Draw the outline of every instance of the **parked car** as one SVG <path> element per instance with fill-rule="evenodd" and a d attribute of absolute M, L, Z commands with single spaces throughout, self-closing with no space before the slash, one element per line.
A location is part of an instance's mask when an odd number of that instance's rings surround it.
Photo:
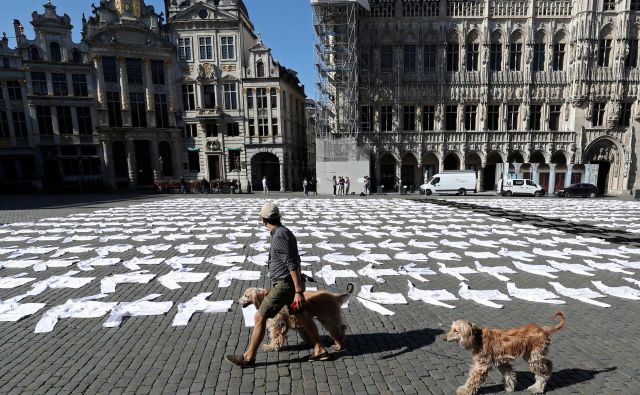
<path fill-rule="evenodd" d="M 434 193 L 455 193 L 461 196 L 466 195 L 467 192 L 477 192 L 476 187 L 476 171 L 446 171 L 439 174 L 434 175 L 428 183 L 421 185 L 421 189 L 424 190 L 426 195 L 430 195 Z"/>
<path fill-rule="evenodd" d="M 592 184 L 582 183 L 577 183 L 569 186 L 556 192 L 559 197 L 563 197 L 578 196 L 594 198 L 598 196 L 599 192 L 598 187 Z"/>
<path fill-rule="evenodd" d="M 544 196 L 545 190 L 541 186 L 530 180 L 526 179 L 500 179 L 497 184 L 496 193 L 503 196 L 522 195 L 528 195 L 536 197 Z"/>

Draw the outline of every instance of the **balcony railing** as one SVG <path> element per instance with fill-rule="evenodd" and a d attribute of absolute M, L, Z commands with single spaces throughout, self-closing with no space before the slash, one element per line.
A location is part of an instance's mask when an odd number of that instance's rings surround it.
<path fill-rule="evenodd" d="M 1 137 L 0 140 L 0 147 L 28 147 L 29 143 L 28 138 L 24 137 Z"/>
<path fill-rule="evenodd" d="M 468 144 L 472 143 L 477 144 L 492 144 L 490 143 L 508 144 L 517 143 L 515 144 L 538 143 L 544 144 L 553 143 L 575 143 L 576 139 L 576 133 L 569 131 L 425 131 L 421 132 L 411 131 L 398 131 L 400 132 L 363 133 L 362 136 L 370 144 L 392 145 L 397 144 Z"/>
<path fill-rule="evenodd" d="M 565 16 L 570 17 L 572 14 L 572 5 L 573 1 L 569 0 L 564 0 L 560 1 L 556 0 L 536 0 L 535 3 L 535 17 L 558 17 Z"/>
<path fill-rule="evenodd" d="M 588 129 L 584 129 L 583 142 L 586 144 L 588 144 L 596 139 L 604 136 L 608 136 L 617 140 L 624 143 L 624 136 L 626 132 L 626 128 L 624 129 L 595 128 L 590 128 Z"/>
<path fill-rule="evenodd" d="M 482 17 L 484 13 L 484 1 L 470 1 L 447 1 L 447 16 L 452 17 Z"/>
<path fill-rule="evenodd" d="M 97 135 L 38 135 L 37 140 L 39 145 L 72 145 L 85 144 L 90 145 L 99 143 Z"/>
<path fill-rule="evenodd" d="M 529 0 L 492 0 L 490 6 L 490 17 L 526 17 L 528 14 Z"/>

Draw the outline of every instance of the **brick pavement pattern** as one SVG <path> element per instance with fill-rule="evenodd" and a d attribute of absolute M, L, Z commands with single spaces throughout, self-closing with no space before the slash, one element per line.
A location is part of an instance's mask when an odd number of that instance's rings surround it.
<path fill-rule="evenodd" d="M 211 273 L 203 282 L 182 284 L 179 290 L 169 290 L 154 279 L 148 284 L 121 284 L 101 302 L 128 302 L 156 292 L 163 295 L 157 301 L 174 301 L 174 307 L 165 315 L 128 318 L 117 328 L 103 328 L 105 318 L 61 319 L 51 333 L 37 334 L 33 330 L 44 312 L 71 299 L 100 293 L 100 279 L 115 273 L 127 273 L 122 265 L 99 267 L 79 274 L 98 278 L 80 289 L 52 289 L 22 301 L 48 303 L 44 309 L 17 322 L 0 322 L 0 394 L 123 393 L 245 393 L 366 394 L 391 393 L 450 394 L 465 381 L 471 360 L 469 352 L 440 339 L 453 320 L 463 318 L 484 326 L 509 327 L 527 323 L 552 324 L 551 314 L 559 307 L 568 315 L 568 327 L 556 333 L 549 353 L 555 369 L 546 391 L 555 394 L 640 394 L 640 302 L 607 296 L 598 300 L 612 305 L 607 309 L 560 297 L 568 303 L 559 306 L 533 303 L 513 298 L 498 310 L 466 300 L 451 301 L 454 310 L 410 300 L 406 305 L 385 305 L 396 314 L 388 317 L 367 309 L 354 298 L 343 313 L 348 324 L 348 349 L 326 362 L 309 362 L 304 359 L 309 353 L 296 334 L 290 334 L 287 348 L 275 353 L 259 352 L 256 368 L 240 369 L 223 362 L 223 355 L 243 352 L 250 333 L 236 304 L 229 313 L 194 315 L 186 327 L 171 326 L 178 305 L 203 292 L 212 292 L 209 301 L 237 299 L 248 286 L 267 286 L 266 269 L 248 261 L 237 265 L 247 270 L 262 270 L 261 281 L 233 281 L 229 288 L 220 288 L 214 275 L 228 268 L 203 263 L 194 267 L 194 271 Z M 305 255 L 323 257 L 332 252 L 317 246 L 320 241 L 345 244 L 336 252 L 357 257 L 361 252 L 347 246 L 354 241 L 379 244 L 385 240 L 405 244 L 401 251 L 428 254 L 435 250 L 409 246 L 409 239 L 438 244 L 437 251 L 459 254 L 460 261 L 444 262 L 449 266 L 474 266 L 475 259 L 464 252 L 498 251 L 473 244 L 466 250 L 441 245 L 442 239 L 467 243 L 472 238 L 496 241 L 506 237 L 512 240 L 593 237 L 609 243 L 588 245 L 605 249 L 638 248 L 638 203 L 613 200 L 501 199 L 432 199 L 425 201 L 378 199 L 293 199 L 283 195 L 274 197 L 285 214 L 284 223 L 293 227 L 301 244 L 312 244 Z M 244 246 L 232 252 L 252 256 L 261 253 L 249 246 L 265 237 L 256 215 L 264 200 L 247 197 L 237 199 L 191 196 L 151 196 L 86 203 L 52 204 L 45 208 L 0 211 L 0 239 L 17 235 L 29 237 L 19 241 L 0 241 L 0 247 L 50 245 L 62 248 L 82 244 L 98 246 L 128 243 L 137 247 L 166 241 L 112 241 L 31 242 L 27 239 L 38 236 L 28 229 L 49 229 L 58 221 L 66 236 L 92 222 L 92 218 L 127 215 L 120 229 L 146 228 L 151 235 L 153 222 L 164 216 L 190 238 L 169 243 L 178 246 L 185 243 L 216 245 L 229 242 L 235 226 L 249 225 L 251 236 L 235 239 Z M 632 275 L 597 269 L 593 278 L 557 271 L 555 280 L 521 271 L 507 276 L 521 288 L 544 288 L 551 291 L 550 280 L 571 288 L 592 287 L 591 280 L 598 280 L 610 286 L 633 286 L 622 277 L 638 278 L 638 270 L 626 268 Z M 337 279 L 335 286 L 327 287 L 320 279 L 318 287 L 344 291 L 349 280 L 359 285 L 374 284 L 374 290 L 407 294 L 407 275 L 387 276 L 380 285 L 368 277 Z M 419 289 L 445 289 L 457 296 L 460 280 L 438 272 L 424 283 L 411 279 Z M 505 283 L 486 274 L 465 274 L 472 289 L 497 289 L 507 294 Z M 35 272 L 31 269 L 0 268 L 0 277 L 26 272 L 38 281 L 76 269 L 72 267 Z M 522 360 L 514 365 L 519 381 L 517 392 L 533 384 L 533 377 Z M 499 373 L 491 372 L 480 393 L 501 393 L 503 389 Z M 202 241 L 195 236 L 226 222 L 227 230 L 214 230 L 223 236 Z M 26 292 L 30 284 L 12 289 L 0 289 L 0 301 Z M 483 266 L 511 265 L 513 258 L 481 259 Z M 315 273 L 323 266 L 344 267 L 324 259 L 304 268 Z M 109 254 L 124 261 L 140 254 L 135 249 Z M 144 267 L 159 276 L 172 269 L 165 264 Z M 378 267 L 395 269 L 408 262 L 391 259 Z M 173 248 L 154 255 L 166 259 L 183 255 Z M 221 253 L 209 248 L 190 252 L 207 258 Z M 560 242 L 552 250 L 588 248 Z M 366 261 L 346 262 L 355 272 L 367 265 Z M 437 258 L 417 264 L 437 271 Z M 375 247 L 372 253 L 395 255 L 397 251 Z M 80 260 L 96 257 L 94 251 L 76 255 Z M 529 264 L 547 264 L 545 257 L 536 256 Z M 512 230 L 512 236 L 493 233 L 492 229 Z M 568 263 L 582 263 L 583 259 L 575 255 Z M 436 237 L 421 236 L 416 232 L 434 232 Z M 384 235 L 366 232 L 369 225 Z M 11 254 L 0 255 L 0 262 L 6 261 Z M 531 252 L 535 245 L 531 244 L 522 250 Z M 640 261 L 633 253 L 628 261 Z M 311 235 L 315 231 L 327 239 Z"/>

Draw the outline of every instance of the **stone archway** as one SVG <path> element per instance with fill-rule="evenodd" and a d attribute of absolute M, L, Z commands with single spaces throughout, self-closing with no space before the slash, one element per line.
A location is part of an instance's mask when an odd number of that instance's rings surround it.
<path fill-rule="evenodd" d="M 280 163 L 279 159 L 275 154 L 267 152 L 262 152 L 255 155 L 251 158 L 252 188 L 255 190 L 262 191 L 262 181 L 263 177 L 267 177 L 268 187 L 270 191 L 280 191 Z"/>
<path fill-rule="evenodd" d="M 445 171 L 448 170 L 460 170 L 460 159 L 458 155 L 454 152 L 450 152 L 445 158 L 443 163 L 443 167 Z"/>
<path fill-rule="evenodd" d="M 397 183 L 396 176 L 396 170 L 397 162 L 395 158 L 389 153 L 385 153 L 380 160 L 380 183 L 384 191 L 395 191 Z"/>
<path fill-rule="evenodd" d="M 402 186 L 407 186 L 410 190 L 412 186 L 417 189 L 420 175 L 416 173 L 418 173 L 418 161 L 413 153 L 407 153 L 402 159 L 401 174 L 401 178 Z"/>
<path fill-rule="evenodd" d="M 594 164 L 599 164 L 598 170 L 597 185 L 600 195 L 605 195 L 611 191 L 619 189 L 620 182 L 619 178 L 624 176 L 620 174 L 621 156 L 618 146 L 614 141 L 607 139 L 601 139 L 593 143 L 586 151 L 585 163 Z"/>
<path fill-rule="evenodd" d="M 438 156 L 433 152 L 423 152 L 421 163 L 422 163 L 422 182 L 425 183 L 429 181 L 431 177 L 437 174 L 441 171 L 440 166 L 440 162 Z"/>
<path fill-rule="evenodd" d="M 503 163 L 503 158 L 498 151 L 491 151 L 487 157 L 485 168 L 482 181 L 484 190 L 494 190 L 497 179 L 499 176 L 496 175 L 498 163 Z"/>
<path fill-rule="evenodd" d="M 554 190 L 556 191 L 560 189 L 563 189 L 566 183 L 566 176 L 568 169 L 567 170 L 566 158 L 565 154 L 561 151 L 556 151 L 552 156 L 550 160 L 550 164 L 555 164 L 555 169 Z"/>

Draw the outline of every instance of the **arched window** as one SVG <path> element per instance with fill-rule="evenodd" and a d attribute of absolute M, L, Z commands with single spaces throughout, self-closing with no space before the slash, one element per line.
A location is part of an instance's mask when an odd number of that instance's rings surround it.
<path fill-rule="evenodd" d="M 50 58 L 51 62 L 61 62 L 62 59 L 60 45 L 56 42 L 52 42 L 50 45 Z"/>
<path fill-rule="evenodd" d="M 553 45 L 553 51 L 552 66 L 554 71 L 563 71 L 565 68 L 565 62 L 566 40 L 566 36 L 563 32 L 559 32 L 561 33 L 556 34 Z"/>
<path fill-rule="evenodd" d="M 72 52 L 72 61 L 76 63 L 81 63 L 82 61 L 82 54 L 79 49 L 74 49 Z"/>
<path fill-rule="evenodd" d="M 492 33 L 491 38 L 489 61 L 490 71 L 502 71 L 503 59 L 503 45 L 504 41 L 502 33 L 498 29 Z"/>
<path fill-rule="evenodd" d="M 466 48 L 466 67 L 467 71 L 478 71 L 479 61 L 480 46 L 480 42 L 479 37 L 476 31 L 472 31 L 467 37 Z"/>
<path fill-rule="evenodd" d="M 598 50 L 598 67 L 611 67 L 612 50 L 613 46 L 613 41 L 614 35 L 611 26 L 607 26 L 601 31 L 600 36 Z"/>
<path fill-rule="evenodd" d="M 30 59 L 33 60 L 41 60 L 40 53 L 39 49 L 36 47 L 31 47 L 30 50 Z"/>
<path fill-rule="evenodd" d="M 546 38 L 544 31 L 540 30 L 535 35 L 535 39 L 533 49 L 533 71 L 544 71 L 546 63 Z"/>
<path fill-rule="evenodd" d="M 522 62 L 523 64 L 523 37 L 521 31 L 515 31 L 511 36 L 509 47 L 509 69 L 512 71 L 521 71 L 523 67 Z"/>
<path fill-rule="evenodd" d="M 258 61 L 256 65 L 256 74 L 258 78 L 264 77 L 265 75 L 264 63 L 262 61 Z"/>
<path fill-rule="evenodd" d="M 447 71 L 451 72 L 455 72 L 459 71 L 460 59 L 460 44 L 457 36 L 454 32 L 449 38 L 446 45 L 446 51 Z"/>

